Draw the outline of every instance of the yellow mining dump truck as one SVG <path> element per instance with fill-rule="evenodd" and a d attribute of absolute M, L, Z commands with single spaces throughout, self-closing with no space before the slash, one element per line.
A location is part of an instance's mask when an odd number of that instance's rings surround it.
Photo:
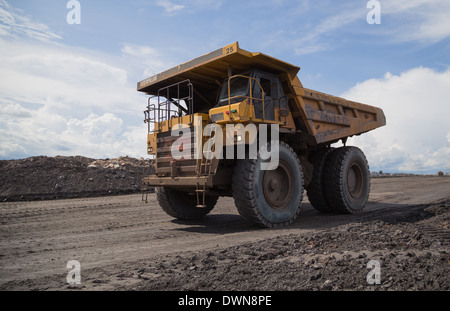
<path fill-rule="evenodd" d="M 139 82 L 136 89 L 150 95 L 144 121 L 148 124 L 147 153 L 155 156 L 155 174 L 144 178 L 143 185 L 156 188 L 157 201 L 166 213 L 178 219 L 195 219 L 205 216 L 213 209 L 220 196 L 233 196 L 239 214 L 261 227 L 283 226 L 291 223 L 297 218 L 305 189 L 313 207 L 322 212 L 356 213 L 362 210 L 367 203 L 370 189 L 369 167 L 363 152 L 358 148 L 345 145 L 347 138 L 367 132 L 386 124 L 385 115 L 381 109 L 304 88 L 297 76 L 300 68 L 261 53 L 254 53 L 244 50 L 236 42 Z M 332 144 L 342 140 L 344 147 L 332 148 Z"/>

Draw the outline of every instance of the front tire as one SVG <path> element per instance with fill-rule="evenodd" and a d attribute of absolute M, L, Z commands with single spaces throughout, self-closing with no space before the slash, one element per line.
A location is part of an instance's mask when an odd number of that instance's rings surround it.
<path fill-rule="evenodd" d="M 197 203 L 197 199 L 195 195 L 190 195 L 186 192 L 180 191 L 173 189 L 164 187 L 160 187 L 155 189 L 157 199 L 160 205 L 165 212 L 169 215 L 175 218 L 182 220 L 193 220 L 202 218 L 208 214 L 214 207 L 218 200 L 218 196 L 206 196 L 206 207 L 202 208 L 196 207 Z"/>
<path fill-rule="evenodd" d="M 262 159 L 258 156 L 257 160 L 251 159 L 237 160 L 235 165 L 232 188 L 234 200 L 239 213 L 248 220 L 261 227 L 269 227 L 284 226 L 290 224 L 297 218 L 300 211 L 299 207 L 303 196 L 303 178 L 301 166 L 298 157 L 291 147 L 282 141 L 279 145 L 279 166 L 274 170 L 261 170 Z"/>

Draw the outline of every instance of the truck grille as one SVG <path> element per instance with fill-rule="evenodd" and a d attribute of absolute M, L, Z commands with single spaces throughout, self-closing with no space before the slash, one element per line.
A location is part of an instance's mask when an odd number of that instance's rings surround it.
<path fill-rule="evenodd" d="M 180 177 L 197 176 L 197 161 L 194 157 L 194 130 L 193 126 L 190 130 L 190 136 L 187 132 L 182 136 L 172 136 L 170 130 L 169 132 L 159 133 L 157 137 L 156 170 L 156 174 L 160 177 Z M 179 151 L 185 154 L 190 153 L 190 159 L 174 159 L 171 151 L 173 143 L 179 139 L 180 144 Z"/>

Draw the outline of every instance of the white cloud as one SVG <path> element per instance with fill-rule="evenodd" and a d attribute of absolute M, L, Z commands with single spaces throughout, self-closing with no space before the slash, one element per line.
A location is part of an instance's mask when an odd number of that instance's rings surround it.
<path fill-rule="evenodd" d="M 88 141 L 92 143 L 105 143 L 109 144 L 115 142 L 122 132 L 123 120 L 111 113 L 105 113 L 102 117 L 92 113 L 86 118 L 82 120 L 74 119 L 67 120 L 67 129 L 62 134 L 63 137 L 67 137 L 71 140 L 81 143 L 84 141 Z"/>
<path fill-rule="evenodd" d="M 18 117 L 13 115 L 5 116 L 0 120 L 0 135 L 1 139 L 0 152 L 0 157 L 8 158 L 13 157 L 20 157 L 32 155 L 54 155 L 55 150 L 63 150 L 57 146 L 62 146 L 59 135 L 66 127 L 66 121 L 64 117 L 41 109 L 35 110 L 23 108 L 21 105 L 19 110 L 25 112 L 25 116 Z"/>
<path fill-rule="evenodd" d="M 318 23 L 311 28 L 302 33 L 301 37 L 295 41 L 295 50 L 297 55 L 311 54 L 320 51 L 327 50 L 332 48 L 332 44 L 323 42 L 323 37 L 343 27 L 348 24 L 352 23 L 365 16 L 363 8 L 350 9 L 347 7 L 337 14 L 325 17 L 322 22 Z"/>
<path fill-rule="evenodd" d="M 36 155 L 80 155 L 98 158 L 126 155 L 137 157 L 146 156 L 146 126 L 143 122 L 146 96 L 136 91 L 136 84 L 140 77 L 135 73 L 150 72 L 166 66 L 160 60 L 158 51 L 148 46 L 125 45 L 120 56 L 57 44 L 49 44 L 51 40 L 59 38 L 45 25 L 37 23 L 10 6 L 4 1 L 0 1 L 0 158 L 18 158 Z M 37 41 L 28 36 L 37 36 L 41 39 Z M 138 59 L 144 59 L 144 63 L 139 63 Z M 32 34 L 33 30 L 41 34 Z"/>
<path fill-rule="evenodd" d="M 350 27 L 361 21 L 365 23 L 366 17 L 370 10 L 366 8 L 366 1 L 356 5 L 354 2 L 323 2 L 318 2 L 312 7 L 308 7 L 309 11 L 300 11 L 295 17 L 303 22 L 296 35 L 297 39 L 288 38 L 281 38 L 285 41 L 291 41 L 297 55 L 302 55 L 334 49 L 343 39 L 342 33 L 349 33 L 353 34 L 359 32 L 364 33 L 368 36 L 375 36 L 383 38 L 380 42 L 394 43 L 416 41 L 426 44 L 436 43 L 450 36 L 450 0 L 432 0 L 428 1 L 418 0 L 397 0 L 395 1 L 381 1 L 381 24 L 368 27 Z M 310 23 L 309 16 L 316 16 L 314 22 Z M 322 12 L 332 12 L 332 16 Z"/>
<path fill-rule="evenodd" d="M 62 39 L 59 35 L 50 30 L 48 26 L 44 24 L 33 21 L 29 16 L 24 15 L 22 11 L 18 9 L 14 8 L 10 5 L 4 0 L 0 0 L 0 35 L 12 37 L 15 37 L 24 35 L 30 38 L 33 38 L 44 42 L 48 42 L 52 41 L 56 39 Z"/>
<path fill-rule="evenodd" d="M 185 13 L 193 13 L 203 9 L 212 9 L 216 10 L 222 6 L 222 0 L 177 0 L 176 2 L 169 0 L 156 0 L 156 5 L 164 9 L 164 13 L 170 16 L 176 15 L 182 12 Z"/>
<path fill-rule="evenodd" d="M 142 69 L 142 73 L 141 77 L 146 78 L 154 75 L 168 68 L 168 63 L 165 59 L 165 57 L 154 48 L 148 46 L 132 44 L 125 44 L 121 51 L 124 57 L 130 62 L 135 63 L 138 67 Z"/>
<path fill-rule="evenodd" d="M 170 15 L 176 14 L 177 13 L 184 9 L 185 7 L 184 5 L 176 4 L 175 4 L 168 0 L 158 0 L 156 3 L 156 4 L 164 9 L 164 12 Z"/>
<path fill-rule="evenodd" d="M 5 116 L 11 116 L 20 118 L 24 118 L 31 117 L 32 115 L 30 111 L 24 108 L 20 105 L 16 103 L 11 103 L 13 104 L 5 104 L 1 106 L 0 107 L 0 115 Z"/>
<path fill-rule="evenodd" d="M 144 124 L 133 126 L 128 126 L 124 129 L 124 121 L 119 117 L 112 113 L 106 113 L 102 115 L 91 114 L 84 119 L 69 119 L 67 122 L 67 129 L 60 134 L 60 142 L 73 146 L 71 151 L 72 153 L 86 155 L 86 151 L 92 157 L 97 158 L 110 157 L 114 157 L 126 155 L 137 157 L 145 156 L 146 150 L 146 125 Z"/>
<path fill-rule="evenodd" d="M 307 42 L 298 44 L 299 47 L 295 47 L 295 53 L 300 56 L 303 55 L 311 54 L 331 49 L 332 48 L 329 44 L 319 43 L 315 42 L 315 39 L 314 42 Z"/>
<path fill-rule="evenodd" d="M 69 118 L 39 110 L 33 112 L 33 117 L 9 119 L 4 130 L 0 125 L 0 157 L 7 158 L 14 158 L 35 155 L 46 155 L 50 156 L 63 155 L 80 155 L 97 158 L 112 157 L 127 155 L 138 157 L 145 156 L 146 146 L 146 125 L 125 126 L 123 119 L 109 112 L 102 115 L 91 114 L 83 119 Z"/>
<path fill-rule="evenodd" d="M 83 112 L 88 113 L 91 109 L 120 112 L 129 112 L 136 109 L 134 103 L 138 103 L 140 98 L 135 89 L 136 81 L 128 81 L 128 72 L 120 66 L 121 59 L 115 59 L 107 55 L 96 55 L 87 51 L 76 50 L 60 45 L 41 45 L 29 43 L 22 41 L 5 41 L 0 38 L 0 69 L 2 73 L 0 77 L 0 96 L 4 99 L 8 98 L 14 102 L 38 105 L 43 105 L 48 109 L 55 112 L 79 115 Z"/>
<path fill-rule="evenodd" d="M 404 17 L 401 19 L 409 21 L 399 27 L 392 27 L 391 32 L 397 40 L 404 41 L 412 41 L 417 40 L 429 42 L 436 42 L 446 38 L 450 35 L 450 21 L 448 17 L 450 14 L 450 1 L 446 0 L 433 0 L 429 1 L 417 0 L 399 0 L 386 2 L 382 4 L 382 14 L 388 14 L 395 18 Z"/>
<path fill-rule="evenodd" d="M 343 97 L 382 108 L 387 118 L 387 126 L 351 139 L 349 143 L 362 147 L 367 154 L 374 170 L 422 172 L 434 173 L 438 170 L 445 170 L 450 172 L 450 108 L 447 103 L 450 96 L 450 68 L 443 72 L 438 72 L 433 69 L 418 67 L 398 75 L 387 73 L 382 79 L 371 79 L 357 85 L 343 94 Z"/>

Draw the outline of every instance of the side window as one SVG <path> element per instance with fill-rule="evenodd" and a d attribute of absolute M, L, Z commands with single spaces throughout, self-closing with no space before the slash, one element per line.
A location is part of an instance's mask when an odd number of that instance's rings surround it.
<path fill-rule="evenodd" d="M 257 78 L 261 87 L 264 91 L 264 95 L 267 97 L 270 97 L 275 101 L 279 100 L 283 95 L 279 78 L 274 76 L 270 76 L 257 75 Z M 261 98 L 261 92 L 257 83 L 254 83 L 255 86 L 253 88 L 253 94 L 255 98 Z"/>

